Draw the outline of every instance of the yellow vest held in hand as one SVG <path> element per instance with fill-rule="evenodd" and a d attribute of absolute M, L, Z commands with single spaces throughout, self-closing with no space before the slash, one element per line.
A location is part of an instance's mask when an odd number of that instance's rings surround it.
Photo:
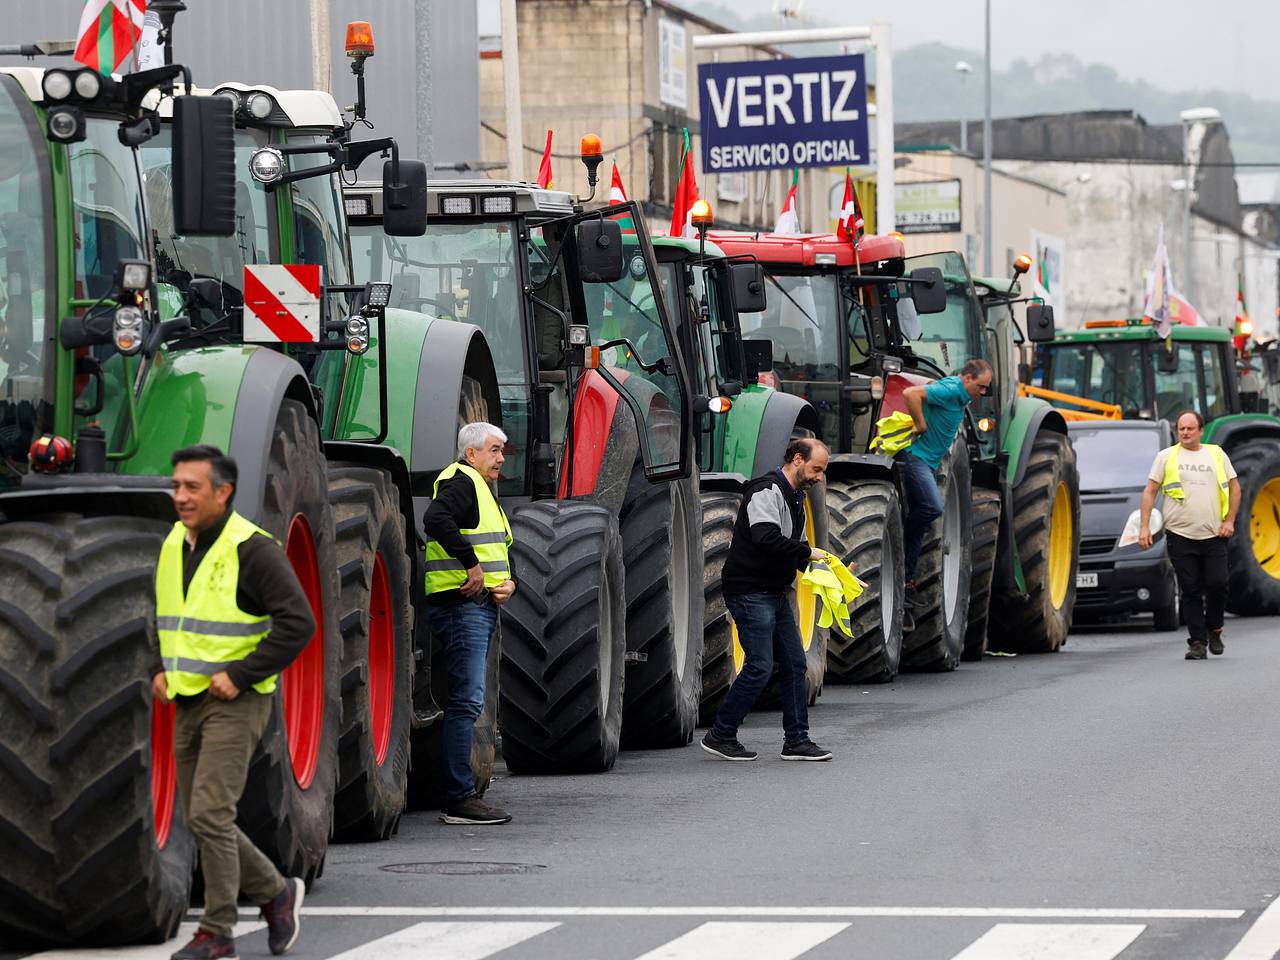
<path fill-rule="evenodd" d="M 437 496 L 440 484 L 460 473 L 470 478 L 475 487 L 479 518 L 477 527 L 459 530 L 463 537 L 473 548 L 484 576 L 484 587 L 491 588 L 499 585 L 511 578 L 508 551 L 513 540 L 507 519 L 497 502 L 488 484 L 476 469 L 456 461 L 442 470 L 433 487 L 433 496 Z M 461 562 L 449 555 L 437 541 L 429 540 L 426 545 L 426 564 L 425 589 L 428 594 L 458 589 L 467 581 L 466 571 Z"/>
<path fill-rule="evenodd" d="M 877 434 L 871 442 L 870 447 L 872 452 L 893 456 L 910 446 L 915 438 L 914 422 L 909 414 L 899 411 L 877 420 Z"/>
<path fill-rule="evenodd" d="M 824 560 L 811 562 L 801 578 L 802 582 L 809 584 L 822 603 L 818 626 L 828 627 L 835 623 L 846 636 L 853 637 L 849 605 L 864 592 L 865 586 L 840 560 L 828 554 Z"/>
<path fill-rule="evenodd" d="M 239 572 L 238 546 L 255 534 L 271 535 L 232 511 L 223 530 L 203 558 L 184 594 L 183 585 L 183 546 L 187 528 L 177 522 L 162 546 L 156 574 L 156 624 L 169 697 L 197 695 L 209 688 L 210 678 L 251 653 L 270 632 L 271 617 L 250 615 L 239 609 L 236 600 Z M 272 676 L 254 685 L 254 690 L 265 695 L 275 691 L 277 676 Z"/>
<path fill-rule="evenodd" d="M 1229 489 L 1230 481 L 1226 474 L 1224 454 L 1220 446 L 1210 444 L 1202 444 L 1203 448 L 1209 451 L 1214 464 L 1218 490 L 1220 513 L 1220 518 L 1225 519 L 1229 512 Z M 1179 501 L 1184 500 L 1185 496 L 1178 468 L 1178 459 L 1181 443 L 1170 448 L 1163 477 L 1162 491 L 1166 496 Z"/>

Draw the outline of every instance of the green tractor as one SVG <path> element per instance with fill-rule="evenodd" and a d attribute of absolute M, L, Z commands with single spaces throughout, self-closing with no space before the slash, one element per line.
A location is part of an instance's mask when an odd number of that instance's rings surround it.
<path fill-rule="evenodd" d="M 1204 441 L 1223 446 L 1238 473 L 1243 496 L 1236 531 L 1228 546 L 1230 576 L 1228 609 L 1243 616 L 1280 613 L 1280 418 L 1266 411 L 1271 407 L 1264 389 L 1241 390 L 1232 333 L 1224 328 L 1174 325 L 1164 341 L 1145 319 L 1091 321 L 1039 347 L 1030 375 L 1031 385 L 1118 406 L 1125 418 L 1174 419 L 1183 410 L 1197 410 L 1205 419 Z M 1275 363 L 1264 354 L 1264 373 L 1269 373 Z"/>
<path fill-rule="evenodd" d="M 717 232 L 711 236 L 728 254 L 752 254 L 765 265 L 771 290 L 770 308 L 753 322 L 744 318 L 744 337 L 771 340 L 779 386 L 808 399 L 819 412 L 822 435 L 837 453 L 828 472 L 827 502 L 832 550 L 854 563 L 869 588 L 854 609 L 855 639 L 832 634 L 828 651 L 828 676 L 843 683 L 891 680 L 901 668 L 946 671 L 983 655 L 993 617 L 1003 628 L 992 641 L 1006 650 L 1057 650 L 1069 631 L 1078 549 L 1078 482 L 1063 417 L 1044 401 L 1018 396 L 1015 345 L 1020 336 L 1006 297 L 998 310 L 987 308 L 958 253 L 906 258 L 899 237 L 863 236 L 857 246 L 831 235 L 763 236 Z M 914 614 L 914 630 L 903 631 L 903 496 L 894 460 L 870 451 L 877 420 L 903 408 L 903 389 L 956 372 L 969 357 L 989 360 L 994 372 L 992 393 L 970 407 L 965 427 L 938 474 L 946 508 L 924 545 L 916 582 L 924 607 Z M 1033 336 L 1051 336 L 1052 312 L 1034 309 Z"/>
<path fill-rule="evenodd" d="M 743 653 L 724 603 L 721 576 L 741 498 L 742 483 L 780 465 L 788 442 L 794 437 L 818 435 L 818 413 L 802 398 L 759 384 L 759 376 L 772 370 L 771 345 L 766 341 L 743 341 L 738 315 L 759 312 L 766 304 L 763 269 L 751 260 L 727 258 L 713 243 L 683 238 L 661 237 L 653 239 L 662 291 L 680 334 L 680 345 L 695 392 L 713 402 L 720 414 L 703 419 L 699 432 L 705 606 L 700 723 L 709 725 L 743 663 Z M 811 589 L 797 580 L 795 608 L 807 657 L 806 688 L 812 704 L 820 694 L 825 674 L 828 629 L 818 625 L 820 610 Z M 826 546 L 824 486 L 809 491 L 807 534 L 813 546 Z M 778 699 L 772 684 L 762 697 L 765 704 Z"/>
<path fill-rule="evenodd" d="M 586 213 L 573 195 L 512 182 L 482 180 L 432 182 L 427 193 L 431 224 L 425 236 L 413 239 L 387 236 L 382 194 L 361 184 L 344 191 L 356 245 L 356 275 L 393 282 L 393 305 L 481 328 L 494 351 L 502 424 L 511 441 L 499 493 L 512 525 L 517 592 L 502 611 L 498 698 L 504 758 L 514 772 L 607 770 L 621 746 L 678 746 L 690 742 L 698 716 L 704 601 L 696 577 L 703 564 L 692 394 L 648 237 L 634 203 Z M 635 223 L 635 239 L 624 248 L 620 216 Z M 593 187 L 598 155 L 587 158 Z"/>

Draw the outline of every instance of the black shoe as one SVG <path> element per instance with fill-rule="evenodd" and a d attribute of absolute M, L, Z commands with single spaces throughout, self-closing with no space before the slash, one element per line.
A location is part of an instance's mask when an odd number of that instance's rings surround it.
<path fill-rule="evenodd" d="M 803 761 L 830 761 L 834 755 L 829 751 L 819 747 L 809 739 L 793 746 L 785 746 L 780 755 L 782 760 Z"/>
<path fill-rule="evenodd" d="M 238 960 L 234 939 L 215 934 L 200 928 L 186 945 L 171 955 L 171 960 Z"/>
<path fill-rule="evenodd" d="M 473 825 L 494 825 L 510 823 L 512 819 L 511 815 L 499 808 L 486 803 L 474 796 L 444 807 L 439 818 L 441 822 L 448 824 Z"/>
<path fill-rule="evenodd" d="M 1223 655 L 1225 650 L 1222 638 L 1222 628 L 1218 628 L 1210 631 L 1210 637 L 1208 643 L 1208 648 L 1209 652 L 1216 656 Z"/>
<path fill-rule="evenodd" d="M 305 893 L 305 883 L 301 878 L 292 877 L 286 878 L 284 890 L 272 900 L 260 906 L 261 915 L 268 927 L 268 944 L 272 954 L 280 956 L 293 947 L 297 940 L 300 929 L 300 912 Z"/>
<path fill-rule="evenodd" d="M 1184 655 L 1186 660 L 1203 660 L 1207 659 L 1206 648 L 1204 644 L 1198 641 L 1194 641 L 1189 644 L 1188 652 Z"/>
<path fill-rule="evenodd" d="M 730 761 L 753 761 L 757 759 L 757 753 L 746 749 L 737 739 L 723 740 L 716 737 L 709 730 L 701 742 L 702 748 L 707 752 L 722 759 Z"/>

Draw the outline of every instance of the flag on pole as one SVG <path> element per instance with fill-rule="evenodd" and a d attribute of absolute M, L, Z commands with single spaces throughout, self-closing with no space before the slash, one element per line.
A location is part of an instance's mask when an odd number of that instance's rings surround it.
<path fill-rule="evenodd" d="M 1160 227 L 1149 287 L 1143 310 L 1143 318 L 1151 321 L 1160 339 L 1169 336 L 1172 321 L 1169 297 L 1169 264 L 1164 233 L 1163 222 Z"/>
<path fill-rule="evenodd" d="M 795 167 L 790 188 L 787 194 L 773 231 L 776 234 L 800 234 L 800 227 L 798 217 L 797 197 L 799 169 Z"/>
<path fill-rule="evenodd" d="M 859 200 L 852 180 L 850 168 L 846 168 L 846 180 L 839 224 L 839 233 L 856 245 L 865 233 L 865 223 Z"/>
<path fill-rule="evenodd" d="M 1037 241 L 1035 255 L 1036 271 L 1032 281 L 1032 297 L 1048 303 L 1052 295 L 1048 265 L 1048 247 Z"/>
<path fill-rule="evenodd" d="M 550 189 L 554 187 L 551 163 L 551 158 L 553 131 L 549 129 L 547 133 L 545 146 L 538 170 L 537 181 L 538 186 L 545 189 Z"/>
<path fill-rule="evenodd" d="M 610 205 L 628 202 L 628 200 L 616 162 L 613 163 L 609 200 Z M 624 233 L 635 233 L 634 223 L 631 217 L 625 214 L 618 214 L 611 217 L 619 222 Z"/>
<path fill-rule="evenodd" d="M 1243 289 L 1243 275 L 1238 274 L 1237 300 L 1235 322 L 1235 335 L 1239 337 L 1247 337 L 1252 335 L 1253 329 L 1247 311 Z"/>
<path fill-rule="evenodd" d="M 684 141 L 678 169 L 677 188 L 674 200 L 671 226 L 669 230 L 669 236 L 679 236 L 696 238 L 697 233 L 692 224 L 691 217 L 691 210 L 694 203 L 698 198 L 698 192 L 691 155 L 691 142 L 687 126 L 684 130 Z"/>
<path fill-rule="evenodd" d="M 111 75 L 133 53 L 141 37 L 145 18 L 146 0 L 85 0 L 79 24 L 77 44 L 74 53 L 75 60 L 105 75 Z"/>

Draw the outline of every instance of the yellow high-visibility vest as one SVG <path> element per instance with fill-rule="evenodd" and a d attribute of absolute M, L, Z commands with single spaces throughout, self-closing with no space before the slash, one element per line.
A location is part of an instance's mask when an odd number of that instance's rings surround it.
<path fill-rule="evenodd" d="M 1229 491 L 1230 481 L 1226 474 L 1224 454 L 1220 446 L 1210 444 L 1202 444 L 1202 448 L 1209 450 L 1214 464 L 1217 483 L 1221 519 L 1225 519 L 1228 515 L 1230 498 Z M 1164 472 L 1162 491 L 1166 496 L 1179 501 L 1184 500 L 1185 496 L 1178 469 L 1178 457 L 1181 443 L 1170 448 Z"/>
<path fill-rule="evenodd" d="M 870 445 L 871 451 L 889 456 L 893 456 L 911 446 L 915 436 L 914 422 L 909 413 L 899 411 L 877 420 L 877 433 Z"/>
<path fill-rule="evenodd" d="M 509 553 L 512 537 L 507 519 L 485 479 L 470 466 L 455 461 L 440 472 L 433 488 L 433 496 L 437 496 L 440 484 L 460 473 L 470 477 L 475 487 L 479 517 L 477 527 L 460 529 L 463 538 L 473 547 L 484 576 L 484 586 L 491 588 L 511 579 Z M 437 540 L 429 540 L 426 545 L 425 590 L 429 594 L 458 589 L 466 582 L 466 570 L 460 561 L 450 556 Z"/>
<path fill-rule="evenodd" d="M 187 589 L 183 591 L 183 544 L 188 533 L 182 523 L 176 523 L 162 546 L 156 572 L 156 624 L 169 697 L 198 694 L 209 688 L 210 678 L 251 653 L 270 632 L 271 617 L 248 614 L 238 607 L 236 598 L 239 576 L 239 545 L 255 534 L 270 535 L 232 510 L 220 535 L 205 554 Z M 276 675 L 254 684 L 254 690 L 267 695 L 276 690 Z"/>
<path fill-rule="evenodd" d="M 846 636 L 852 637 L 850 604 L 864 591 L 865 585 L 839 560 L 829 553 L 823 561 L 811 561 L 801 578 L 802 582 L 808 583 L 822 602 L 822 609 L 819 616 L 819 627 L 828 627 L 835 623 Z"/>

